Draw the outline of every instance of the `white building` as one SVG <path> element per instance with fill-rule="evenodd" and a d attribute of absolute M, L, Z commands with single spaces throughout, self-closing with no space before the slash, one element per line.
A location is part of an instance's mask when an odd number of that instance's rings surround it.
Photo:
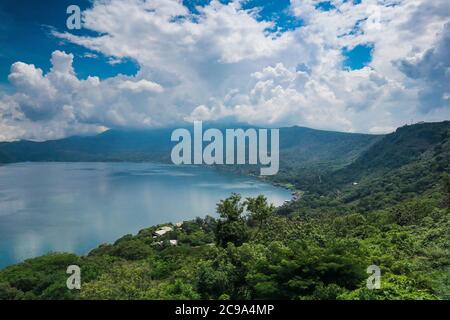
<path fill-rule="evenodd" d="M 169 226 L 165 226 L 159 229 L 154 232 L 154 235 L 158 237 L 162 236 L 169 232 L 173 231 L 173 228 Z"/>

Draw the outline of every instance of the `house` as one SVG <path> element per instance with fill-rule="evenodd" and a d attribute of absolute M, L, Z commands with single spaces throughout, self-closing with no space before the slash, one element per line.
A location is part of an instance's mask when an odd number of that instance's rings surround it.
<path fill-rule="evenodd" d="M 164 235 L 169 232 L 173 231 L 173 228 L 169 226 L 165 226 L 159 229 L 154 232 L 154 237 L 159 237 Z"/>
<path fill-rule="evenodd" d="M 169 244 L 172 246 L 177 246 L 178 244 L 178 240 L 169 240 Z M 153 245 L 155 246 L 162 247 L 164 243 L 164 241 L 157 241 L 159 242 L 154 242 Z"/>

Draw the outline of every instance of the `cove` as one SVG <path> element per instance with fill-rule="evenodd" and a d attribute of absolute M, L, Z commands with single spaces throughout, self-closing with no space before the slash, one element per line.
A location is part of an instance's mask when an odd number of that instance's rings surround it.
<path fill-rule="evenodd" d="M 145 163 L 21 163 L 0 166 L 0 267 L 2 267 L 53 251 L 72 252 L 78 254 L 85 254 L 102 243 L 114 241 L 126 234 L 135 234 L 141 229 L 158 224 L 193 219 L 198 216 L 215 215 L 215 206 L 218 201 L 227 197 L 233 192 L 241 193 L 243 197 L 264 194 L 274 205 L 279 205 L 291 197 L 289 191 L 262 182 L 255 178 L 222 173 L 205 166 L 181 166 Z"/>

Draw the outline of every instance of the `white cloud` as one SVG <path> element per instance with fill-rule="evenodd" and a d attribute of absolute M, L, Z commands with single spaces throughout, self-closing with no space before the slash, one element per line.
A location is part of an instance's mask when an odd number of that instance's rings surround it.
<path fill-rule="evenodd" d="M 415 80 L 412 85 L 418 87 L 419 91 L 419 109 L 424 112 L 427 112 L 434 109 L 445 108 L 450 106 L 450 24 L 447 24 L 439 39 L 436 42 L 435 46 L 423 53 L 416 56 L 407 58 L 400 60 L 398 64 L 401 71 L 410 78 Z"/>
<path fill-rule="evenodd" d="M 129 90 L 135 92 L 146 92 L 144 91 L 160 93 L 164 91 L 163 87 L 160 85 L 154 82 L 143 79 L 140 80 L 136 81 L 134 81 L 126 80 L 120 83 L 119 82 L 118 88 L 120 89 L 124 89 Z"/>
<path fill-rule="evenodd" d="M 181 121 L 233 119 L 260 125 L 299 125 L 347 131 L 376 132 L 389 131 L 412 120 L 440 120 L 449 118 L 448 79 L 448 45 L 441 44 L 450 31 L 444 27 L 449 21 L 450 3 L 445 0 L 427 1 L 423 0 L 385 1 L 368 0 L 356 5 L 351 1 L 334 0 L 336 10 L 320 11 L 315 9 L 316 0 L 293 0 L 291 10 L 306 23 L 300 28 L 282 33 L 270 33 L 273 22 L 258 21 L 255 11 L 242 9 L 239 0 L 226 5 L 214 1 L 199 10 L 200 15 L 192 15 L 180 0 L 127 1 L 94 1 L 92 8 L 84 12 L 84 27 L 99 34 L 96 36 L 79 36 L 65 32 L 53 32 L 54 36 L 107 56 L 113 65 L 129 57 L 139 64 L 140 70 L 136 76 L 129 77 L 121 75 L 104 80 L 94 77 L 80 80 L 73 69 L 73 55 L 58 51 L 54 52 L 51 59 L 53 67 L 46 75 L 37 67 L 19 62 L 12 66 L 9 80 L 16 90 L 14 94 L 0 96 L 0 117 L 1 139 L 59 137 L 80 132 L 93 132 L 105 127 L 143 127 L 172 125 Z M 367 43 L 373 44 L 373 58 L 369 65 L 359 70 L 344 70 L 341 49 Z M 426 107 L 436 94 L 440 95 L 437 107 Z"/>
<path fill-rule="evenodd" d="M 70 134 L 96 132 L 104 130 L 104 126 L 109 127 L 131 126 L 136 127 L 159 125 L 158 121 L 166 121 L 153 107 L 155 96 L 163 92 L 163 87 L 157 83 L 136 77 L 129 77 L 121 75 L 101 81 L 98 77 L 89 77 L 83 81 L 77 78 L 73 69 L 73 55 L 58 51 L 54 51 L 51 58 L 52 67 L 47 74 L 33 65 L 17 62 L 11 68 L 9 80 L 15 89 L 15 94 L 1 97 L 1 111 L 0 123 L 7 134 L 3 134 L 0 138 L 7 140 L 20 138 L 43 139 L 62 137 Z"/>

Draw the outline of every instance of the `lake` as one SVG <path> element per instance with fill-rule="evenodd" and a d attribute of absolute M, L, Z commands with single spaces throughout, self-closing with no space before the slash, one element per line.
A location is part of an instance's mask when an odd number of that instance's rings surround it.
<path fill-rule="evenodd" d="M 259 181 L 255 178 L 222 173 L 207 167 L 183 166 L 143 163 L 21 163 L 0 166 L 0 267 L 2 267 L 53 251 L 61 251 L 85 254 L 102 243 L 112 242 L 126 234 L 135 234 L 141 229 L 157 224 L 187 220 L 200 216 L 211 215 L 216 216 L 215 207 L 217 202 L 235 192 L 241 193 L 244 197 L 264 194 L 274 205 L 279 205 L 290 198 L 290 191 Z"/>

